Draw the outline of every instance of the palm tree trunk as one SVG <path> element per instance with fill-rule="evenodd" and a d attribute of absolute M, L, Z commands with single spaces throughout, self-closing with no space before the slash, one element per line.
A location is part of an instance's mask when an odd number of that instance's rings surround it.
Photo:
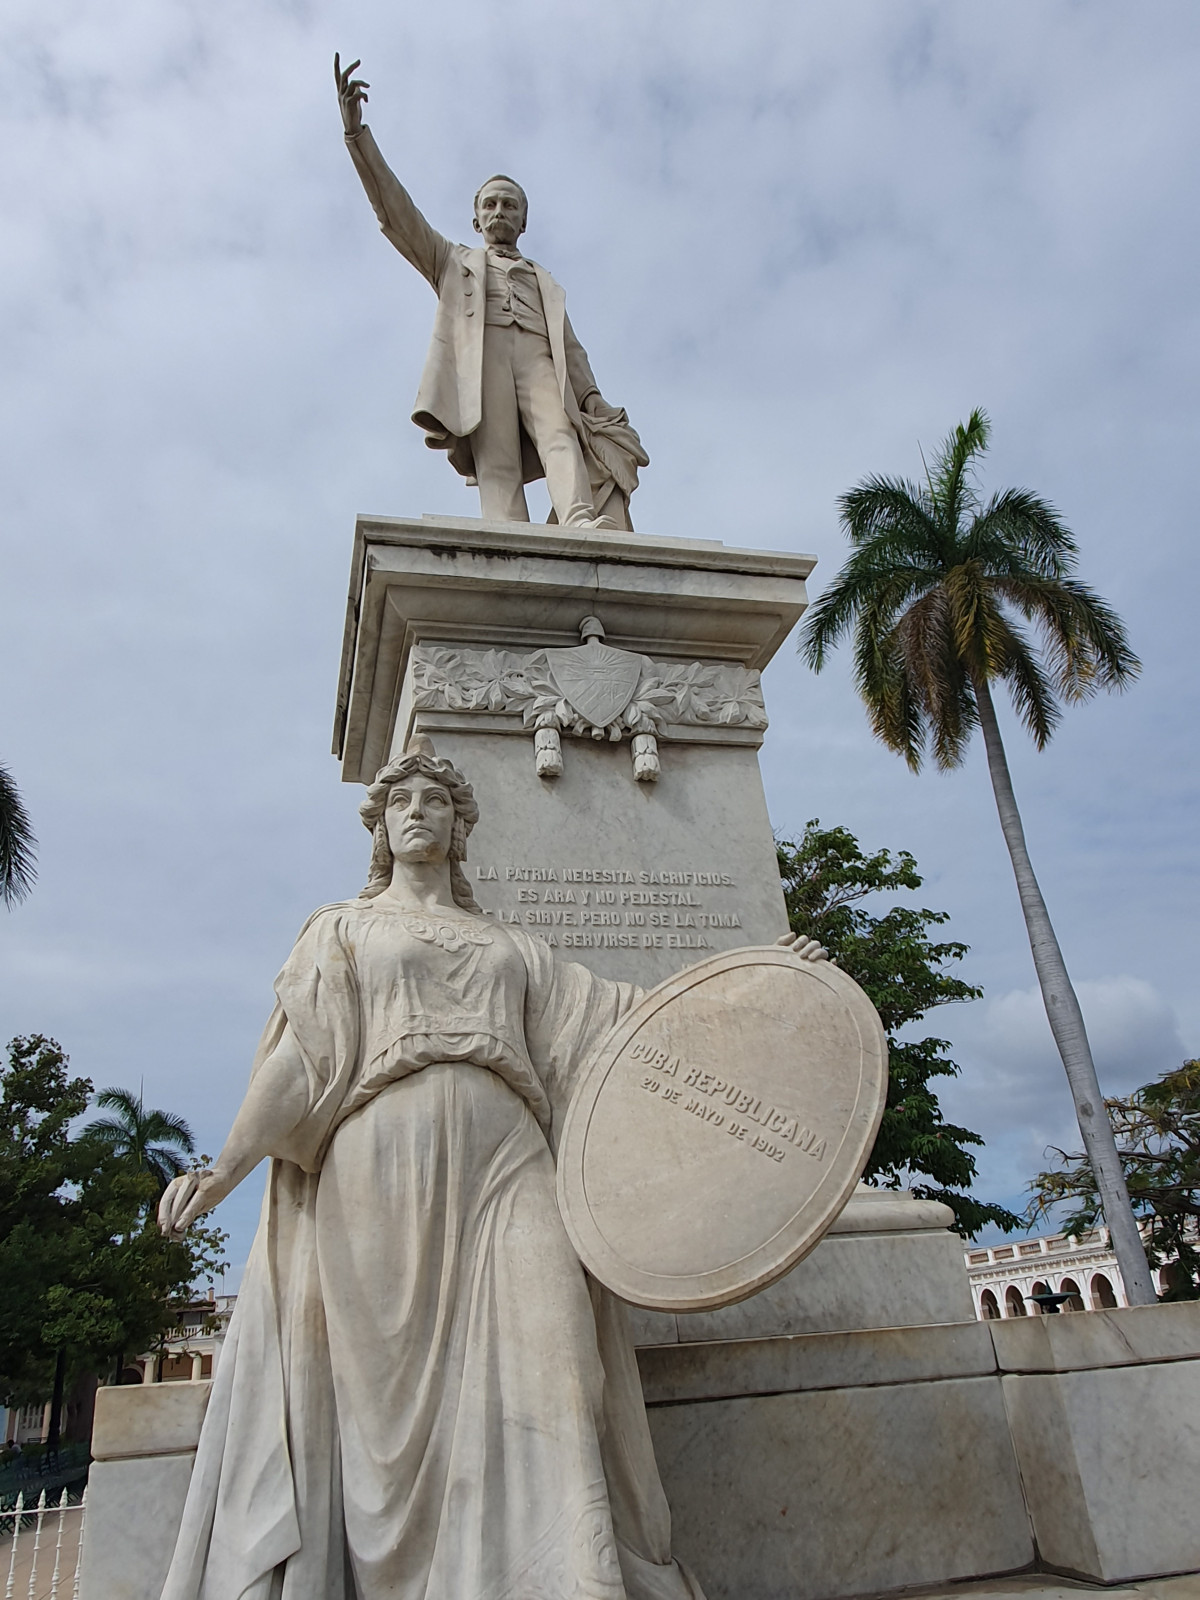
<path fill-rule="evenodd" d="M 1096 1178 L 1100 1202 L 1131 1305 L 1153 1305 L 1157 1299 L 1142 1240 L 1131 1206 L 1113 1132 L 1104 1104 L 1081 1011 L 1030 860 L 989 685 L 983 675 L 972 675 L 999 819 L 1014 870 L 1037 975 L 1052 1033 L 1067 1075 L 1087 1156 Z"/>

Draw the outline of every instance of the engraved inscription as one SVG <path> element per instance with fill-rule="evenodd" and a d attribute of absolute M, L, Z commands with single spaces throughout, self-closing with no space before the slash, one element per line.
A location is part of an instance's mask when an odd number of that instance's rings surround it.
<path fill-rule="evenodd" d="M 728 902 L 737 882 L 729 873 L 701 868 L 666 870 L 562 864 L 509 862 L 474 865 L 473 875 L 481 900 L 493 902 L 486 913 L 500 923 L 523 926 L 557 949 L 662 949 L 705 952 L 737 942 L 744 923 L 740 911 Z M 711 938 L 718 931 L 726 937 Z"/>
<path fill-rule="evenodd" d="M 648 1074 L 641 1079 L 641 1088 L 724 1130 L 727 1134 L 780 1164 L 785 1159 L 786 1150 L 766 1136 L 767 1132 L 820 1162 L 827 1153 L 827 1141 L 802 1124 L 797 1116 L 770 1105 L 730 1081 L 690 1066 L 648 1041 L 639 1039 L 630 1047 L 630 1059 L 640 1062 L 659 1076 Z M 733 1116 L 718 1110 L 718 1103 L 723 1104 Z M 685 1092 L 688 1087 L 697 1091 L 689 1096 Z"/>

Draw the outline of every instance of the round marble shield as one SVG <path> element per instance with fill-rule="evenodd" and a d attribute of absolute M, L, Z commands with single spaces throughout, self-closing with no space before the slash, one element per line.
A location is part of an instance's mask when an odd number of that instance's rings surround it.
<path fill-rule="evenodd" d="M 829 962 L 801 962 L 780 946 L 742 948 L 708 959 L 657 985 L 610 1033 L 587 1064 L 566 1116 L 558 1157 L 558 1194 L 565 1227 L 590 1274 L 631 1304 L 674 1312 L 706 1310 L 737 1302 L 779 1278 L 815 1246 L 850 1197 L 874 1142 L 887 1093 L 887 1046 L 878 1014 L 858 984 Z"/>

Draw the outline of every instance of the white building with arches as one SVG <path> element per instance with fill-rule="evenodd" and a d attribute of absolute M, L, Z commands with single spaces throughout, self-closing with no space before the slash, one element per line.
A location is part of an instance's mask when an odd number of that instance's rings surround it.
<path fill-rule="evenodd" d="M 1068 1294 L 1071 1298 L 1062 1305 L 1062 1311 L 1093 1310 L 1128 1306 L 1128 1297 L 1106 1227 L 1100 1227 L 1075 1237 L 1057 1233 L 992 1246 L 971 1248 L 964 1252 L 977 1316 L 984 1321 L 1039 1313 L 1040 1308 L 1031 1296 L 1044 1292 Z M 1152 1273 L 1158 1293 L 1165 1288 L 1158 1268 Z"/>

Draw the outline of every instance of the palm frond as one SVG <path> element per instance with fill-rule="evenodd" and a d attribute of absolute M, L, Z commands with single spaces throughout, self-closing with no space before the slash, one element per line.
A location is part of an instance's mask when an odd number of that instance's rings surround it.
<path fill-rule="evenodd" d="M 151 1110 L 146 1113 L 143 1124 L 143 1135 L 147 1141 L 165 1141 L 190 1154 L 194 1152 L 195 1140 L 189 1125 L 183 1118 L 160 1110 Z"/>
<path fill-rule="evenodd" d="M 931 480 L 931 493 L 938 512 L 938 520 L 957 536 L 966 514 L 976 509 L 978 502 L 974 487 L 972 471 L 975 458 L 986 451 L 990 438 L 990 421 L 982 408 L 975 408 L 965 424 L 959 424 L 943 443 L 935 457 L 935 465 Z"/>
<path fill-rule="evenodd" d="M 164 1146 L 149 1146 L 144 1153 L 144 1160 L 146 1166 L 163 1188 L 175 1177 L 187 1169 L 187 1162 L 175 1151 Z"/>
<path fill-rule="evenodd" d="M 141 1118 L 143 1111 L 143 1104 L 140 1096 L 136 1096 L 130 1091 L 117 1087 L 109 1087 L 98 1092 L 95 1097 L 95 1103 L 98 1108 L 117 1111 L 126 1119 L 126 1126 L 131 1125 Z"/>
<path fill-rule="evenodd" d="M 919 705 L 895 652 L 888 642 L 861 635 L 857 639 L 855 675 L 858 691 L 866 706 L 873 733 L 890 748 L 904 756 L 911 770 L 919 771 L 923 755 L 926 733 Z"/>
<path fill-rule="evenodd" d="M 172 1165 L 169 1176 L 184 1168 L 176 1151 L 188 1155 L 194 1153 L 195 1141 L 190 1127 L 183 1118 L 160 1109 L 146 1107 L 142 1096 L 118 1087 L 108 1087 L 97 1094 L 95 1103 L 99 1108 L 115 1112 L 114 1116 L 99 1119 L 87 1125 L 85 1132 L 159 1176 Z"/>
<path fill-rule="evenodd" d="M 968 676 L 956 643 L 953 613 L 945 588 L 939 587 L 908 608 L 894 629 L 895 651 L 911 684 L 937 765 L 945 770 L 961 764 L 978 718 Z"/>
<path fill-rule="evenodd" d="M 123 1122 L 113 1118 L 102 1118 L 88 1123 L 85 1130 L 89 1136 L 107 1144 L 125 1146 L 129 1140 L 129 1129 Z"/>
<path fill-rule="evenodd" d="M 1024 489 L 1008 489 L 993 496 L 966 529 L 963 542 L 963 558 L 978 560 L 995 574 L 1035 573 L 1048 578 L 1065 578 L 1074 570 L 1078 556 L 1078 544 L 1053 504 Z"/>
<path fill-rule="evenodd" d="M 957 565 L 945 575 L 944 588 L 951 616 L 955 647 L 960 659 L 969 670 L 981 668 L 988 673 L 988 630 L 991 611 L 996 610 L 994 600 L 989 607 L 989 592 L 985 574 L 978 562 L 965 562 Z"/>
<path fill-rule="evenodd" d="M 876 735 L 917 770 L 928 750 L 942 768 L 959 765 L 981 716 L 975 690 L 993 679 L 1005 682 L 1017 713 L 1040 749 L 1049 739 L 1061 715 L 1060 698 L 1079 700 L 1101 688 L 1123 688 L 1141 670 L 1119 618 L 1104 600 L 1074 577 L 1080 551 L 1055 505 L 1025 489 L 1006 489 L 982 503 L 974 481 L 975 464 L 988 447 L 991 424 L 978 408 L 946 438 L 928 471 L 925 487 L 896 477 L 869 477 L 841 497 L 838 514 L 852 546 L 849 558 L 805 620 L 800 647 L 813 669 L 821 670 L 834 646 L 849 634 L 853 639 L 855 680 Z"/>
<path fill-rule="evenodd" d="M 869 547 L 880 553 L 907 556 L 914 554 L 936 558 L 940 552 L 939 530 L 934 514 L 934 507 L 926 490 L 908 480 L 883 476 L 872 476 L 838 498 L 839 519 L 853 547 Z"/>
<path fill-rule="evenodd" d="M 1039 750 L 1045 747 L 1061 719 L 1061 712 L 1052 682 L 1041 666 L 1032 642 L 1020 627 L 997 609 L 991 653 L 992 671 L 989 675 L 1005 682 L 1017 714 Z"/>
<path fill-rule="evenodd" d="M 36 841 L 31 821 L 12 775 L 6 766 L 0 764 L 0 897 L 10 909 L 30 894 L 36 879 Z"/>
<path fill-rule="evenodd" d="M 871 618 L 870 625 L 882 632 L 889 628 L 896 614 L 903 605 L 938 579 L 937 570 L 927 567 L 884 560 L 876 561 L 873 552 L 861 552 L 848 561 L 831 586 L 811 608 L 801 632 L 799 648 L 814 670 L 821 671 L 830 650 L 851 629 L 857 618 L 865 614 Z"/>
<path fill-rule="evenodd" d="M 1141 664 L 1129 645 L 1125 628 L 1113 609 L 1088 586 L 1072 578 L 1051 580 L 1029 575 L 994 578 L 995 591 L 1039 627 L 1057 691 L 1070 701 L 1085 700 L 1102 688 L 1111 691 L 1126 688 L 1140 674 Z"/>

